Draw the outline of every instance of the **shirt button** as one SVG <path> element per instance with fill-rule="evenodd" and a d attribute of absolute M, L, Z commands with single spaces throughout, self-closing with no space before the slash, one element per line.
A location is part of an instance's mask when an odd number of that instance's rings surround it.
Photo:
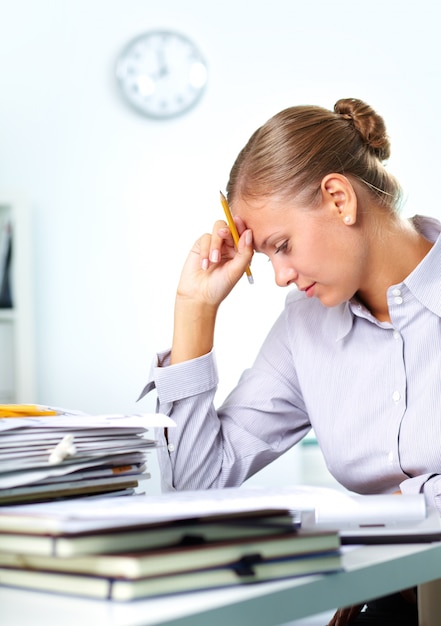
<path fill-rule="evenodd" d="M 173 452 L 175 451 L 175 447 L 174 444 L 168 444 L 167 448 L 169 452 Z"/>
<path fill-rule="evenodd" d="M 393 452 L 389 452 L 388 457 L 388 464 L 391 465 L 392 465 L 394 460 L 394 456 Z"/>
<path fill-rule="evenodd" d="M 401 397 L 401 395 L 399 391 L 394 391 L 393 395 L 392 393 L 392 398 L 395 403 L 398 403 Z"/>
<path fill-rule="evenodd" d="M 394 301 L 397 305 L 398 303 L 398 305 L 403 303 L 403 301 L 402 297 L 398 297 L 400 296 L 396 297 L 395 296 Z"/>
<path fill-rule="evenodd" d="M 394 290 L 393 288 L 392 294 L 395 296 L 401 296 L 401 290 L 397 288 L 395 288 Z"/>
<path fill-rule="evenodd" d="M 399 331 L 395 330 L 393 332 L 393 336 L 396 340 L 400 338 L 400 334 Z"/>

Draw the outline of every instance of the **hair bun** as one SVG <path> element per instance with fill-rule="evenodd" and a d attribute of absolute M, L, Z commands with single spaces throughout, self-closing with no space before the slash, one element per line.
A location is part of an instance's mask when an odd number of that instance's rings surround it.
<path fill-rule="evenodd" d="M 334 107 L 334 111 L 344 119 L 350 121 L 353 126 L 359 134 L 364 142 L 371 152 L 377 156 L 382 161 L 388 159 L 390 155 L 390 143 L 383 118 L 379 115 L 367 104 L 360 100 L 352 98 L 338 100 Z"/>

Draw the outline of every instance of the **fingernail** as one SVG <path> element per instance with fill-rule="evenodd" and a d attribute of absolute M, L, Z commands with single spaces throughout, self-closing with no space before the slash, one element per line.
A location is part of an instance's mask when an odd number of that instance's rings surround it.
<path fill-rule="evenodd" d="M 210 260 L 215 263 L 219 261 L 219 250 L 215 249 L 211 251 Z"/>
<path fill-rule="evenodd" d="M 245 234 L 245 239 L 246 245 L 251 245 L 252 243 L 252 232 L 249 230 L 247 230 Z"/>
<path fill-rule="evenodd" d="M 203 270 L 207 270 L 209 266 L 209 262 L 207 258 L 203 258 L 205 259 L 202 259 L 201 266 Z"/>

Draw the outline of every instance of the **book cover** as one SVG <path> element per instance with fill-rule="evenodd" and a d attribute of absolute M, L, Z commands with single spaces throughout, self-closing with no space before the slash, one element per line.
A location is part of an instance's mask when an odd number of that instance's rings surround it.
<path fill-rule="evenodd" d="M 0 584 L 36 590 L 93 598 L 99 598 L 120 601 L 129 601 L 137 599 L 226 587 L 246 585 L 320 573 L 334 572 L 342 569 L 340 552 L 262 561 L 253 557 L 241 559 L 227 566 L 187 571 L 179 573 L 145 577 L 136 579 L 128 579 L 44 571 L 38 571 L 9 567 L 0 567 Z"/>
<path fill-rule="evenodd" d="M 185 545 L 163 549 L 140 550 L 135 552 L 111 553 L 100 553 L 68 557 L 58 557 L 30 554 L 23 551 L 13 552 L 0 552 L 0 566 L 34 570 L 45 570 L 69 573 L 77 573 L 120 578 L 134 579 L 146 576 L 174 573 L 181 571 L 225 565 L 245 558 L 268 559 L 328 552 L 338 550 L 340 546 L 338 532 L 316 532 L 299 530 L 298 532 L 257 538 L 251 537 L 227 540 L 197 545 Z"/>
<path fill-rule="evenodd" d="M 283 514 L 279 511 L 259 512 L 255 513 L 249 512 L 245 515 L 235 514 L 206 518 L 148 523 L 114 530 L 107 526 L 102 530 L 83 531 L 76 534 L 53 533 L 48 532 L 28 533 L 0 532 L 0 551 L 63 557 L 84 554 L 94 554 L 106 552 L 113 553 L 180 545 L 195 545 L 215 541 L 264 537 L 296 532 L 298 525 L 294 523 L 291 515 Z"/>
<path fill-rule="evenodd" d="M 104 494 L 108 492 L 124 489 L 135 489 L 139 484 L 136 478 L 124 476 L 114 476 L 110 477 L 67 481 L 60 483 L 35 484 L 7 489 L 0 489 L 0 504 L 21 504 L 33 502 L 43 502 L 52 500 L 57 498 L 78 497 L 94 494 Z"/>

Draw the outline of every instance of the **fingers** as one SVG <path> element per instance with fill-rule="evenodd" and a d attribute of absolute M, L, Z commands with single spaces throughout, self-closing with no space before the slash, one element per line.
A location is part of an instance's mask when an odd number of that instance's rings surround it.
<path fill-rule="evenodd" d="M 237 248 L 231 232 L 228 226 L 224 221 L 220 220 L 216 222 L 211 235 L 205 235 L 199 240 L 201 264 L 202 269 L 208 269 L 210 265 L 219 263 L 234 258 L 238 251 L 239 255 L 243 255 L 249 263 L 253 253 L 253 241 L 251 231 L 247 229 L 242 220 L 237 219 L 238 233 L 240 233 L 239 241 L 237 243 Z"/>
<path fill-rule="evenodd" d="M 238 232 L 241 235 L 247 228 L 247 227 L 244 221 L 239 217 L 237 216 L 233 218 L 236 225 Z"/>
<path fill-rule="evenodd" d="M 210 253 L 209 258 L 210 262 L 215 263 L 220 262 L 224 248 L 224 244 L 231 249 L 234 247 L 234 242 L 230 230 L 224 221 L 219 220 L 215 223 L 211 238 Z"/>
<path fill-rule="evenodd" d="M 195 241 L 182 269 L 177 289 L 176 299 L 185 301 L 187 306 L 189 302 L 196 303 L 200 306 L 218 307 L 231 291 L 243 275 L 247 273 L 249 282 L 252 282 L 252 277 L 249 267 L 253 253 L 253 238 L 251 230 L 240 227 L 242 231 L 236 248 L 232 235 L 225 222 L 217 221 L 211 233 L 206 233 Z"/>
<path fill-rule="evenodd" d="M 211 235 L 207 233 L 200 238 L 197 243 L 199 250 L 201 262 L 201 266 L 204 270 L 208 269 L 210 262 L 217 263 L 220 259 L 224 240 L 229 237 L 229 230 L 225 223 L 221 221 L 217 221 Z"/>
<path fill-rule="evenodd" d="M 209 266 L 210 251 L 211 245 L 211 237 L 209 234 L 205 234 L 196 242 L 195 246 L 198 246 L 199 250 L 199 254 L 201 262 L 201 267 L 203 270 L 207 270 Z"/>

